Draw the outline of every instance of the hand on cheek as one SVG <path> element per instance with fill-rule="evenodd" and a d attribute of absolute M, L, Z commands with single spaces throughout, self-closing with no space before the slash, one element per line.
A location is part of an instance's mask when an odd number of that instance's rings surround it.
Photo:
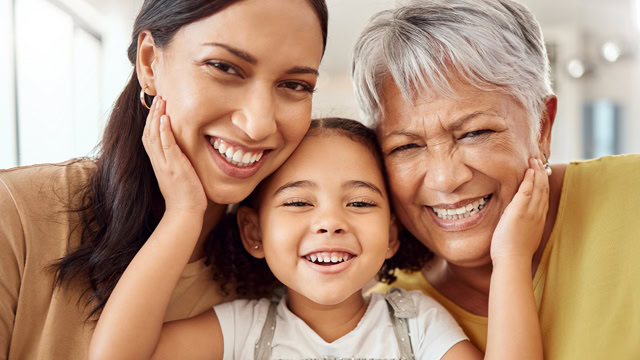
<path fill-rule="evenodd" d="M 153 167 L 161 191 L 165 201 L 166 213 L 175 212 L 189 214 L 203 214 L 207 207 L 207 199 L 202 184 L 189 160 L 177 144 L 172 131 L 170 117 L 166 114 L 166 102 L 157 95 L 150 110 L 145 127 L 142 141 Z"/>

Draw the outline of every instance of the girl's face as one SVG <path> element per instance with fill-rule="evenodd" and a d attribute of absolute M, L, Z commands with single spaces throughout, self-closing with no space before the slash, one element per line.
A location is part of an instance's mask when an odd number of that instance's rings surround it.
<path fill-rule="evenodd" d="M 262 243 L 261 249 L 271 270 L 278 279 L 289 288 L 291 297 L 301 295 L 317 304 L 334 305 L 341 303 L 357 292 L 376 275 L 385 260 L 394 254 L 396 247 L 390 244 L 390 209 L 383 177 L 374 157 L 365 146 L 335 132 L 307 136 L 291 157 L 260 189 L 260 204 L 258 208 L 258 221 Z M 248 250 L 255 255 L 257 249 L 247 246 Z"/>
<path fill-rule="evenodd" d="M 313 90 L 316 83 L 323 47 L 321 28 L 316 14 L 306 0 L 245 0 L 236 3 L 215 14 L 181 28 L 165 48 L 155 50 L 151 66 L 155 91 L 166 100 L 167 110 L 177 142 L 197 172 L 208 198 L 218 204 L 234 203 L 243 199 L 267 176 L 280 166 L 289 156 L 301 140 L 309 126 Z"/>

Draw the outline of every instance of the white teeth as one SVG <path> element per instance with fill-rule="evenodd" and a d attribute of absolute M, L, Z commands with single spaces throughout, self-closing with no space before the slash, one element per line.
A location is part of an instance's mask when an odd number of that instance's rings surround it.
<path fill-rule="evenodd" d="M 214 140 L 212 145 L 227 161 L 236 166 L 243 167 L 251 166 L 255 162 L 260 160 L 264 152 L 254 153 L 246 152 L 241 149 L 234 149 L 233 146 L 230 146 L 220 139 Z"/>
<path fill-rule="evenodd" d="M 307 260 L 316 263 L 327 263 L 336 264 L 344 262 L 352 258 L 350 254 L 342 252 L 334 252 L 328 253 L 314 253 L 314 255 L 308 255 L 304 256 Z"/>
<path fill-rule="evenodd" d="M 466 218 L 472 216 L 481 210 L 486 204 L 490 196 L 489 195 L 482 198 L 471 203 L 456 209 L 445 209 L 430 207 L 436 214 L 440 218 L 448 220 L 456 220 Z"/>
<path fill-rule="evenodd" d="M 232 161 L 240 162 L 242 159 L 243 155 L 244 155 L 242 150 L 237 150 L 234 154 L 232 159 L 234 160 Z"/>

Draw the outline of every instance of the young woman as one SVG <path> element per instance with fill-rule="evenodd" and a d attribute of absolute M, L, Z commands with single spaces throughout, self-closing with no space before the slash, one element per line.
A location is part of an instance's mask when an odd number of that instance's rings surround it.
<path fill-rule="evenodd" d="M 313 122 L 309 133 L 286 163 L 262 183 L 238 213 L 240 236 L 234 243 L 256 258 L 264 258 L 276 278 L 288 288 L 282 299 L 239 300 L 219 305 L 197 317 L 163 324 L 164 311 L 178 278 L 198 240 L 197 219 L 204 213 L 202 189 L 189 168 L 181 166 L 183 158 L 171 134 L 170 121 L 161 115 L 158 107 L 148 126 L 151 135 L 161 141 L 146 144 L 167 203 L 167 210 L 159 226 L 131 263 L 118 283 L 101 316 L 91 343 L 90 359 L 197 359 L 206 358 L 242 359 L 363 358 L 478 359 L 483 357 L 471 344 L 455 321 L 441 305 L 418 292 L 393 291 L 385 295 L 376 293 L 364 298 L 361 290 L 401 246 L 391 213 L 380 152 L 373 131 L 352 120 L 328 119 Z M 491 287 L 491 306 L 497 310 L 491 313 L 490 345 L 496 348 L 509 341 L 512 347 L 487 358 L 520 359 L 542 359 L 542 350 L 530 276 L 530 265 L 546 214 L 548 182 L 541 161 L 532 159 L 518 193 L 506 211 L 495 233 L 492 254 L 496 267 Z M 405 258 L 417 257 L 407 248 L 401 249 Z M 184 208 L 199 212 L 199 216 L 185 214 Z"/>
<path fill-rule="evenodd" d="M 187 265 L 181 273 L 166 313 L 167 321 L 196 315 L 224 299 L 215 280 L 216 269 L 206 265 L 205 246 L 217 242 L 213 230 L 218 224 L 226 204 L 238 202 L 245 198 L 259 182 L 281 165 L 301 140 L 310 122 L 312 93 L 316 82 L 327 33 L 327 10 L 324 0 L 192 0 L 186 1 L 146 0 L 136 20 L 128 56 L 136 70 L 116 103 L 106 128 L 97 160 L 79 160 L 59 165 L 39 165 L 0 172 L 0 354 L 0 358 L 19 359 L 86 359 L 94 320 L 99 315 L 119 278 L 165 214 L 165 204 L 149 159 L 143 147 L 143 131 L 152 97 L 163 97 L 156 102 L 171 120 L 176 139 L 192 172 L 202 185 L 202 207 L 190 230 L 198 232 L 198 243 L 191 248 Z"/>

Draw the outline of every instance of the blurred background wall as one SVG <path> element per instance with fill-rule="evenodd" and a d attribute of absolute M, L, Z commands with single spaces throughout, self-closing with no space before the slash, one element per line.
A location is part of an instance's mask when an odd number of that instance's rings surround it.
<path fill-rule="evenodd" d="M 91 155 L 100 138 L 101 132 L 112 105 L 131 73 L 132 68 L 126 57 L 132 23 L 141 5 L 142 0 L 0 0 L 0 168 L 44 162 L 58 162 L 74 157 Z M 561 162 L 616 153 L 640 152 L 640 103 L 636 99 L 640 93 L 640 55 L 636 39 L 640 33 L 638 0 L 520 0 L 532 10 L 542 25 L 553 68 L 554 89 L 559 99 L 559 109 L 554 128 L 552 146 L 552 161 Z M 330 16 L 330 30 L 328 44 L 314 101 L 314 116 L 328 116 L 359 117 L 350 82 L 351 51 L 356 38 L 370 17 L 376 12 L 396 6 L 397 0 L 328 0 Z"/>

